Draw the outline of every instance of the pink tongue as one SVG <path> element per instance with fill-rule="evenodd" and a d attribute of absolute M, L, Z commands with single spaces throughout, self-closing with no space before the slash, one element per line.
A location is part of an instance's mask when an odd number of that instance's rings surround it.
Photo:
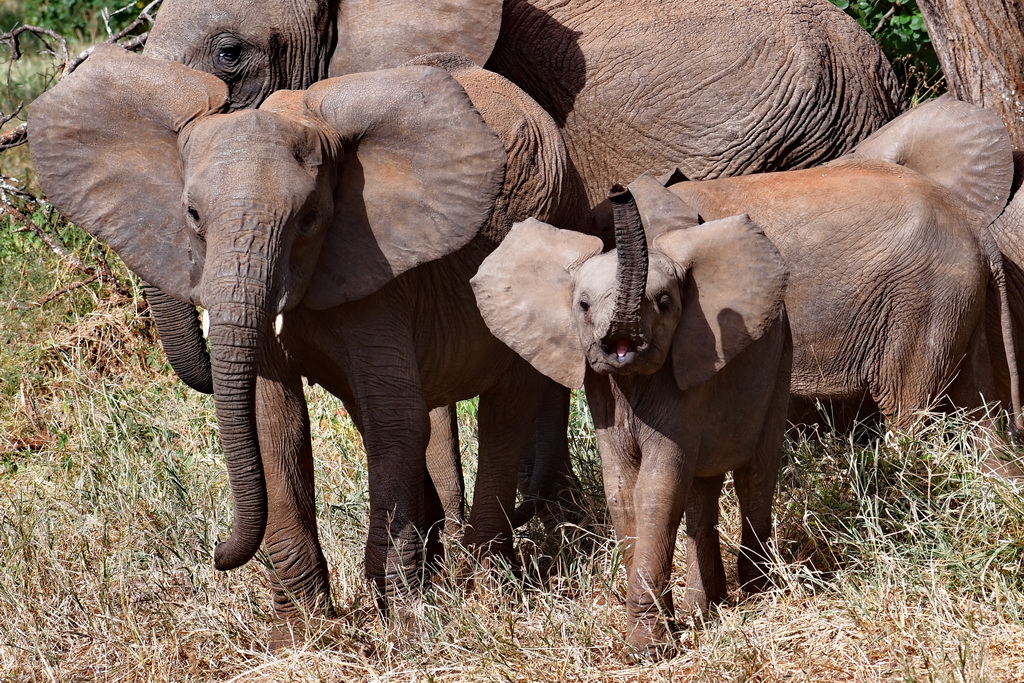
<path fill-rule="evenodd" d="M 625 357 L 629 350 L 628 342 L 621 340 L 617 343 L 616 353 L 618 358 L 622 358 Z"/>

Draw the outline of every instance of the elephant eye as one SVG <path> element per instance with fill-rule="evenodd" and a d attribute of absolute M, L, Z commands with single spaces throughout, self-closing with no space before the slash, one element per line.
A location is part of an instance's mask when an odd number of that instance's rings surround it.
<path fill-rule="evenodd" d="M 588 312 L 590 308 L 590 303 L 585 300 L 581 300 L 578 305 L 579 305 L 580 310 L 584 312 L 584 313 Z"/>
<path fill-rule="evenodd" d="M 663 313 L 668 311 L 671 307 L 672 303 L 671 298 L 668 293 L 664 292 L 658 296 L 657 303 L 658 309 Z"/>
<path fill-rule="evenodd" d="M 237 44 L 227 44 L 221 46 L 218 50 L 217 55 L 218 61 L 224 66 L 234 66 L 238 61 L 241 55 L 241 46 Z"/>
<path fill-rule="evenodd" d="M 236 35 L 228 33 L 219 35 L 214 39 L 213 48 L 213 55 L 214 67 L 219 70 L 231 73 L 235 71 L 241 63 L 248 44 L 245 40 Z"/>
<path fill-rule="evenodd" d="M 299 225 L 299 232 L 304 235 L 312 232 L 317 225 L 319 213 L 315 210 L 309 210 L 300 218 Z"/>
<path fill-rule="evenodd" d="M 205 237 L 206 231 L 204 226 L 202 226 L 199 213 L 195 207 L 189 206 L 187 209 L 187 215 L 192 227 L 196 234 L 201 240 L 205 241 Z"/>

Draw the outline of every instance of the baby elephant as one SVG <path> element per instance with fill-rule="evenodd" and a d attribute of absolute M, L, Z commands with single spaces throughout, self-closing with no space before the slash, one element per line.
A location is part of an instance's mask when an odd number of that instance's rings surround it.
<path fill-rule="evenodd" d="M 667 622 L 673 615 L 670 575 L 677 530 L 685 509 L 687 554 L 686 610 L 700 610 L 727 594 L 718 533 L 718 499 L 725 472 L 733 471 L 743 522 L 739 575 L 744 589 L 757 590 L 765 583 L 766 549 L 788 400 L 791 345 L 783 301 L 788 272 L 781 255 L 747 216 L 736 216 L 655 236 L 649 253 L 640 214 L 628 189 L 614 188 L 613 197 L 617 249 L 604 254 L 598 238 L 551 227 L 533 219 L 516 225 L 471 281 L 482 315 L 493 333 L 542 372 L 569 388 L 584 385 L 598 435 L 607 500 L 628 572 L 628 653 L 649 659 L 668 655 L 674 650 Z M 643 216 L 652 237 L 662 226 L 653 225 Z"/>

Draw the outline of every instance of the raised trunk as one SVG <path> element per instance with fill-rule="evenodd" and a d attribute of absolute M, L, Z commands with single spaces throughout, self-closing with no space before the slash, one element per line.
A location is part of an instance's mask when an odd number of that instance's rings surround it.
<path fill-rule="evenodd" d="M 213 393 L 213 386 L 209 356 L 196 309 L 192 304 L 180 301 L 166 294 L 162 290 L 147 283 L 143 283 L 144 292 L 163 348 L 173 369 L 179 378 L 192 389 L 207 394 Z"/>
<path fill-rule="evenodd" d="M 217 546 L 214 557 L 216 569 L 227 570 L 241 566 L 255 555 L 264 536 L 267 520 L 267 493 L 255 422 L 255 395 L 257 355 L 261 333 L 265 327 L 266 287 L 264 283 L 253 283 L 238 275 L 229 275 L 207 289 L 211 317 L 210 332 L 213 383 L 220 440 L 224 451 L 234 504 L 234 522 L 231 536 Z"/>
<path fill-rule="evenodd" d="M 645 291 L 648 271 L 648 254 L 645 235 L 640 215 L 631 192 L 621 185 L 614 185 L 609 193 L 609 199 L 613 208 L 615 238 L 618 261 L 616 274 L 617 286 L 615 306 L 606 336 L 615 336 L 637 342 L 641 334 L 640 319 L 640 309 Z"/>

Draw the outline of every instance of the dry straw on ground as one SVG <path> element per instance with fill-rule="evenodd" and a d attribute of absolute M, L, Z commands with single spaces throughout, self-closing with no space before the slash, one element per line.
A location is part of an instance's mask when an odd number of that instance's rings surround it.
<path fill-rule="evenodd" d="M 602 519 L 562 544 L 534 525 L 520 539 L 527 579 L 501 572 L 471 592 L 462 580 L 472 562 L 455 542 L 449 548 L 449 564 L 426 599 L 423 634 L 417 639 L 390 634 L 377 617 L 359 565 L 367 519 L 364 457 L 357 433 L 334 397 L 309 389 L 317 464 L 320 522 L 340 618 L 307 624 L 302 644 L 273 654 L 266 647 L 274 626 L 265 571 L 257 562 L 225 575 L 212 570 L 211 549 L 230 521 L 227 484 L 218 452 L 211 400 L 186 390 L 169 375 L 130 302 L 99 299 L 96 309 L 42 325 L 45 336 L 19 388 L 4 387 L 3 434 L 48 434 L 34 446 L 5 445 L 0 469 L 0 680 L 204 680 L 561 681 L 753 680 L 872 681 L 877 680 L 1024 681 L 1024 495 L 1015 484 L 981 473 L 984 454 L 973 447 L 968 425 L 946 420 L 920 434 L 858 443 L 835 435 L 791 440 L 779 495 L 774 589 L 746 600 L 734 590 L 728 603 L 697 623 L 682 624 L 679 657 L 657 665 L 627 666 L 619 657 L 624 625 L 622 560 Z M 593 440 L 582 406 L 576 405 L 574 451 L 599 518 L 602 510 Z M 738 527 L 735 502 L 727 490 L 723 513 L 724 544 L 734 553 Z M 468 451 L 473 451 L 471 405 L 461 412 Z M 680 543 L 676 583 L 683 575 Z"/>

